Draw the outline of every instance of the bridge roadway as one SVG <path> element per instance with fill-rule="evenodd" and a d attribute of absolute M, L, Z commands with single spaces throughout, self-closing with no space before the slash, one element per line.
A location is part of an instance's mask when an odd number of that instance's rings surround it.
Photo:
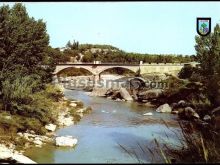
<path fill-rule="evenodd" d="M 153 73 L 168 73 L 175 74 L 179 72 L 186 63 L 145 63 L 141 62 L 138 64 L 117 63 L 102 63 L 99 61 L 95 61 L 92 63 L 61 63 L 57 65 L 55 71 L 54 70 L 54 75 L 56 75 L 60 72 L 68 68 L 81 68 L 85 69 L 90 72 L 90 73 L 96 77 L 100 77 L 98 76 L 103 72 L 108 69 L 115 68 L 122 68 L 127 69 L 135 73 L 139 72 L 140 70 L 140 74 Z"/>

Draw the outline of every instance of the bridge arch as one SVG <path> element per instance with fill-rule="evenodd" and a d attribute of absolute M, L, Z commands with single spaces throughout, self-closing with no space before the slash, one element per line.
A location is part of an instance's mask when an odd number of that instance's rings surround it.
<path fill-rule="evenodd" d="M 58 72 L 57 70 L 55 74 L 58 75 L 62 73 L 63 72 L 68 71 L 72 69 L 82 69 L 86 71 L 92 75 L 94 75 L 94 74 L 89 68 L 83 67 L 69 66 L 71 67 L 66 67 L 58 70 Z"/>
<path fill-rule="evenodd" d="M 84 69 L 91 73 L 93 75 L 97 74 L 95 73 L 93 68 L 92 70 L 92 68 L 88 66 L 85 66 L 81 65 L 83 66 L 79 66 L 75 65 L 77 66 L 67 65 L 68 66 L 64 65 L 60 65 L 62 66 L 57 66 L 54 72 L 55 75 L 57 75 L 61 72 L 66 69 L 76 68 L 77 69 Z"/>
<path fill-rule="evenodd" d="M 107 66 L 109 67 L 105 67 L 100 70 L 99 69 L 98 75 L 100 75 L 104 72 L 111 69 L 119 68 L 130 71 L 135 74 L 137 71 L 137 69 L 136 68 L 132 68 L 125 66 Z"/>

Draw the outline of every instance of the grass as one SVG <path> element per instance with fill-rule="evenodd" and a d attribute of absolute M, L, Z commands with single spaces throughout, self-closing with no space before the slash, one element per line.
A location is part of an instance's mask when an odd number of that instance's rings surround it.
<path fill-rule="evenodd" d="M 210 129 L 208 130 L 204 128 L 198 129 L 195 123 L 187 122 L 179 122 L 180 127 L 180 131 L 175 131 L 171 130 L 175 135 L 176 140 L 177 138 L 177 144 L 170 143 L 162 139 L 154 139 L 154 148 L 147 147 L 143 147 L 138 144 L 137 145 L 143 152 L 146 156 L 150 154 L 151 156 L 151 162 L 156 163 L 158 157 L 162 158 L 160 161 L 164 163 L 215 163 L 220 161 L 220 140 L 219 133 L 214 130 Z M 136 158 L 139 163 L 143 163 L 136 152 L 128 150 L 126 147 L 119 144 L 122 149 L 132 157 Z M 168 140 L 169 142 L 169 136 L 166 134 Z M 164 124 L 169 128 L 168 125 Z"/>
<path fill-rule="evenodd" d="M 175 156 L 176 160 L 180 162 L 204 163 L 212 163 L 219 162 L 220 160 L 220 148 L 219 150 L 220 144 L 219 133 L 214 130 L 210 129 L 202 128 L 198 129 L 195 123 L 180 123 L 181 130 L 183 138 L 182 145 L 183 147 L 177 149 L 173 149 L 173 148 L 167 145 L 167 150 L 169 155 Z"/>

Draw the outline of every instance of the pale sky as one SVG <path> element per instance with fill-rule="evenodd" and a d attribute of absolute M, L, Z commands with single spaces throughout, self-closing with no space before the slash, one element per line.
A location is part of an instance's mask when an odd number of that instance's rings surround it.
<path fill-rule="evenodd" d="M 53 47 L 64 47 L 69 40 L 76 40 L 80 43 L 103 44 L 110 44 L 128 52 L 167 54 L 181 54 L 188 55 L 195 54 L 194 44 L 195 46 L 196 24 L 196 17 L 212 17 L 212 31 L 215 24 L 220 22 L 220 2 L 28 2 L 24 3 L 30 16 L 32 16 L 37 19 L 43 19 L 47 24 L 47 31 L 50 36 L 50 45 Z M 13 3 L 0 2 L 0 5 L 7 4 L 13 5 Z"/>

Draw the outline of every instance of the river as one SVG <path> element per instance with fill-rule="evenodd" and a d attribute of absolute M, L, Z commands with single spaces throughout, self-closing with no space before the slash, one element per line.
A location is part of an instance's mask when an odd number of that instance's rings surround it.
<path fill-rule="evenodd" d="M 139 161 L 146 163 L 151 162 L 162 162 L 161 158 L 158 154 L 155 159 L 152 160 L 152 155 L 143 151 L 141 148 L 153 148 L 153 142 L 154 138 L 164 138 L 171 142 L 176 142 L 176 137 L 171 130 L 179 128 L 175 115 L 163 113 L 157 113 L 154 108 L 150 108 L 138 103 L 132 102 L 118 102 L 108 99 L 100 97 L 94 97 L 88 96 L 84 91 L 70 90 L 65 90 L 65 97 L 81 100 L 85 106 L 91 106 L 93 110 L 90 114 L 85 115 L 77 124 L 67 127 L 59 129 L 56 133 L 58 135 L 72 135 L 78 139 L 78 144 L 73 148 L 63 148 L 47 145 L 41 148 L 35 148 L 29 149 L 25 154 L 38 163 L 136 163 Z M 137 157 L 128 154 L 120 145 L 124 146 L 130 152 L 136 152 Z M 143 116 L 147 112 L 152 112 L 153 116 Z M 162 120 L 166 121 L 169 126 L 169 130 L 162 121 Z"/>

